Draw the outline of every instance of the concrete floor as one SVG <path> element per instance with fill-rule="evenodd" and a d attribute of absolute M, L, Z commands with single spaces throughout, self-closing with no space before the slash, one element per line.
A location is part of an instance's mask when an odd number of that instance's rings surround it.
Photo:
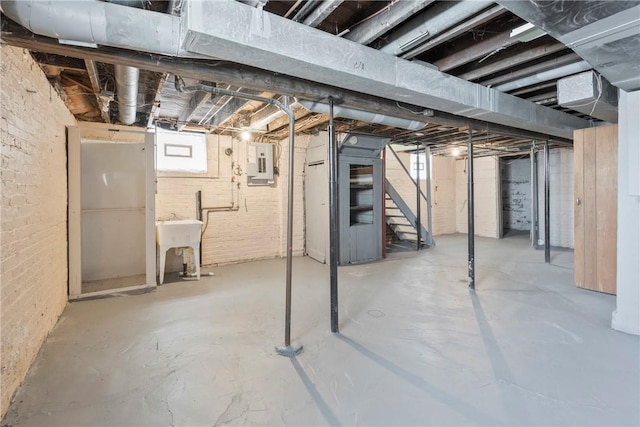
<path fill-rule="evenodd" d="M 477 238 L 477 293 L 466 290 L 466 235 L 438 237 L 438 247 L 420 252 L 396 254 L 380 263 L 340 268 L 341 335 L 329 334 L 328 267 L 307 258 L 294 259 L 293 337 L 304 345 L 304 353 L 292 360 L 274 354 L 274 347 L 283 340 L 284 260 L 270 260 L 216 268 L 216 276 L 196 281 L 168 283 L 150 294 L 70 303 L 40 353 L 3 423 L 14 426 L 39 425 L 176 425 L 640 425 L 640 339 L 609 329 L 615 297 L 574 288 L 571 252 L 553 252 L 551 267 L 543 264 L 543 252 L 529 249 L 527 236 L 498 240 Z"/>

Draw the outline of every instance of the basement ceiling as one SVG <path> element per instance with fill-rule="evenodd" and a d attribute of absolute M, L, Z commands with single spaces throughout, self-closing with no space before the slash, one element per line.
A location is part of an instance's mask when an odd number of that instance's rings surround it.
<path fill-rule="evenodd" d="M 545 29 L 522 27 L 528 22 L 509 11 L 510 6 L 487 1 L 469 0 L 459 2 L 419 0 L 366 1 L 312 0 L 285 1 L 243 0 L 249 5 L 338 37 L 348 39 L 378 50 L 480 85 L 513 95 L 528 102 L 570 114 L 594 124 L 601 122 L 598 118 L 560 106 L 558 102 L 557 81 L 563 77 L 593 69 L 587 59 L 582 57 L 557 39 L 560 29 L 548 20 L 533 19 Z M 264 141 L 280 140 L 287 137 L 288 120 L 264 103 L 202 92 L 182 93 L 175 89 L 175 74 L 187 69 L 186 86 L 199 83 L 281 100 L 283 94 L 303 97 L 313 89 L 313 82 L 300 81 L 238 64 L 208 59 L 186 59 L 139 55 L 119 49 L 104 47 L 90 48 L 59 44 L 57 40 L 33 34 L 2 15 L 2 42 L 29 49 L 49 80 L 78 120 L 119 124 L 121 103 L 114 64 L 136 65 L 140 68 L 134 126 L 145 127 L 159 126 L 181 130 L 233 134 L 249 128 L 256 139 Z M 465 144 L 471 131 L 479 154 L 507 155 L 529 150 L 532 140 L 550 139 L 554 144 L 570 144 L 569 140 L 497 125 L 440 112 L 437 108 L 425 115 L 425 109 L 416 105 L 364 96 L 361 103 L 375 113 L 408 119 L 420 119 L 426 124 L 422 129 L 404 130 L 389 124 L 374 123 L 352 118 L 336 118 L 337 130 L 373 133 L 391 137 L 394 143 L 429 145 L 436 154 L 448 154 L 451 147 Z M 299 107 L 295 109 L 297 133 L 313 133 L 326 128 L 328 116 Z M 143 8 L 165 14 L 180 14 L 188 1 L 136 1 L 115 1 L 128 7 Z M 579 1 L 576 6 L 587 11 L 603 3 L 598 1 Z M 623 9 L 636 7 L 640 2 L 625 1 Z M 621 58 L 631 62 L 629 68 L 638 66 L 636 58 Z M 544 3 L 565 4 L 575 2 L 557 1 Z M 216 77 L 208 77 L 207 69 Z"/>

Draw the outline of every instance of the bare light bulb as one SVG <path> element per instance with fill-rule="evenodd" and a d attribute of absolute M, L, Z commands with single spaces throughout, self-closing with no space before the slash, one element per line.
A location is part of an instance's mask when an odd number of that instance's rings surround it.
<path fill-rule="evenodd" d="M 251 139 L 251 134 L 250 132 L 245 130 L 241 132 L 241 136 L 242 140 L 247 141 Z"/>
<path fill-rule="evenodd" d="M 455 157 L 458 157 L 460 154 L 460 149 L 456 147 L 454 147 L 451 152 L 451 155 Z"/>

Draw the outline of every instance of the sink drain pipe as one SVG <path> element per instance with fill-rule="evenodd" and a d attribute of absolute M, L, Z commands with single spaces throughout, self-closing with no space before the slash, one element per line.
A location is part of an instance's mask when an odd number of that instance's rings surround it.
<path fill-rule="evenodd" d="M 284 103 L 274 99 L 235 91 L 218 87 L 201 84 L 192 85 L 187 87 L 181 77 L 175 75 L 175 87 L 178 92 L 188 92 L 201 91 L 219 95 L 234 97 L 267 103 L 276 106 L 286 113 L 289 119 L 289 123 L 288 194 L 287 223 L 286 280 L 285 315 L 285 331 L 284 346 L 280 346 L 276 347 L 276 352 L 282 356 L 293 357 L 301 353 L 302 349 L 302 345 L 295 343 L 291 343 L 290 335 L 291 327 L 292 248 L 293 230 L 293 201 L 294 179 L 294 157 L 295 153 L 294 138 L 295 115 L 293 111 L 290 107 L 289 96 L 284 96 Z"/>

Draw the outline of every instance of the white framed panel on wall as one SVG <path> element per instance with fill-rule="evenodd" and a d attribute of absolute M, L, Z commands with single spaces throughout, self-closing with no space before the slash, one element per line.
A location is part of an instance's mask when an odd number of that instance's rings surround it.
<path fill-rule="evenodd" d="M 156 128 L 156 166 L 158 171 L 163 172 L 207 173 L 208 169 L 207 160 L 207 146 L 206 135 L 199 133 L 168 131 L 160 128 Z"/>

